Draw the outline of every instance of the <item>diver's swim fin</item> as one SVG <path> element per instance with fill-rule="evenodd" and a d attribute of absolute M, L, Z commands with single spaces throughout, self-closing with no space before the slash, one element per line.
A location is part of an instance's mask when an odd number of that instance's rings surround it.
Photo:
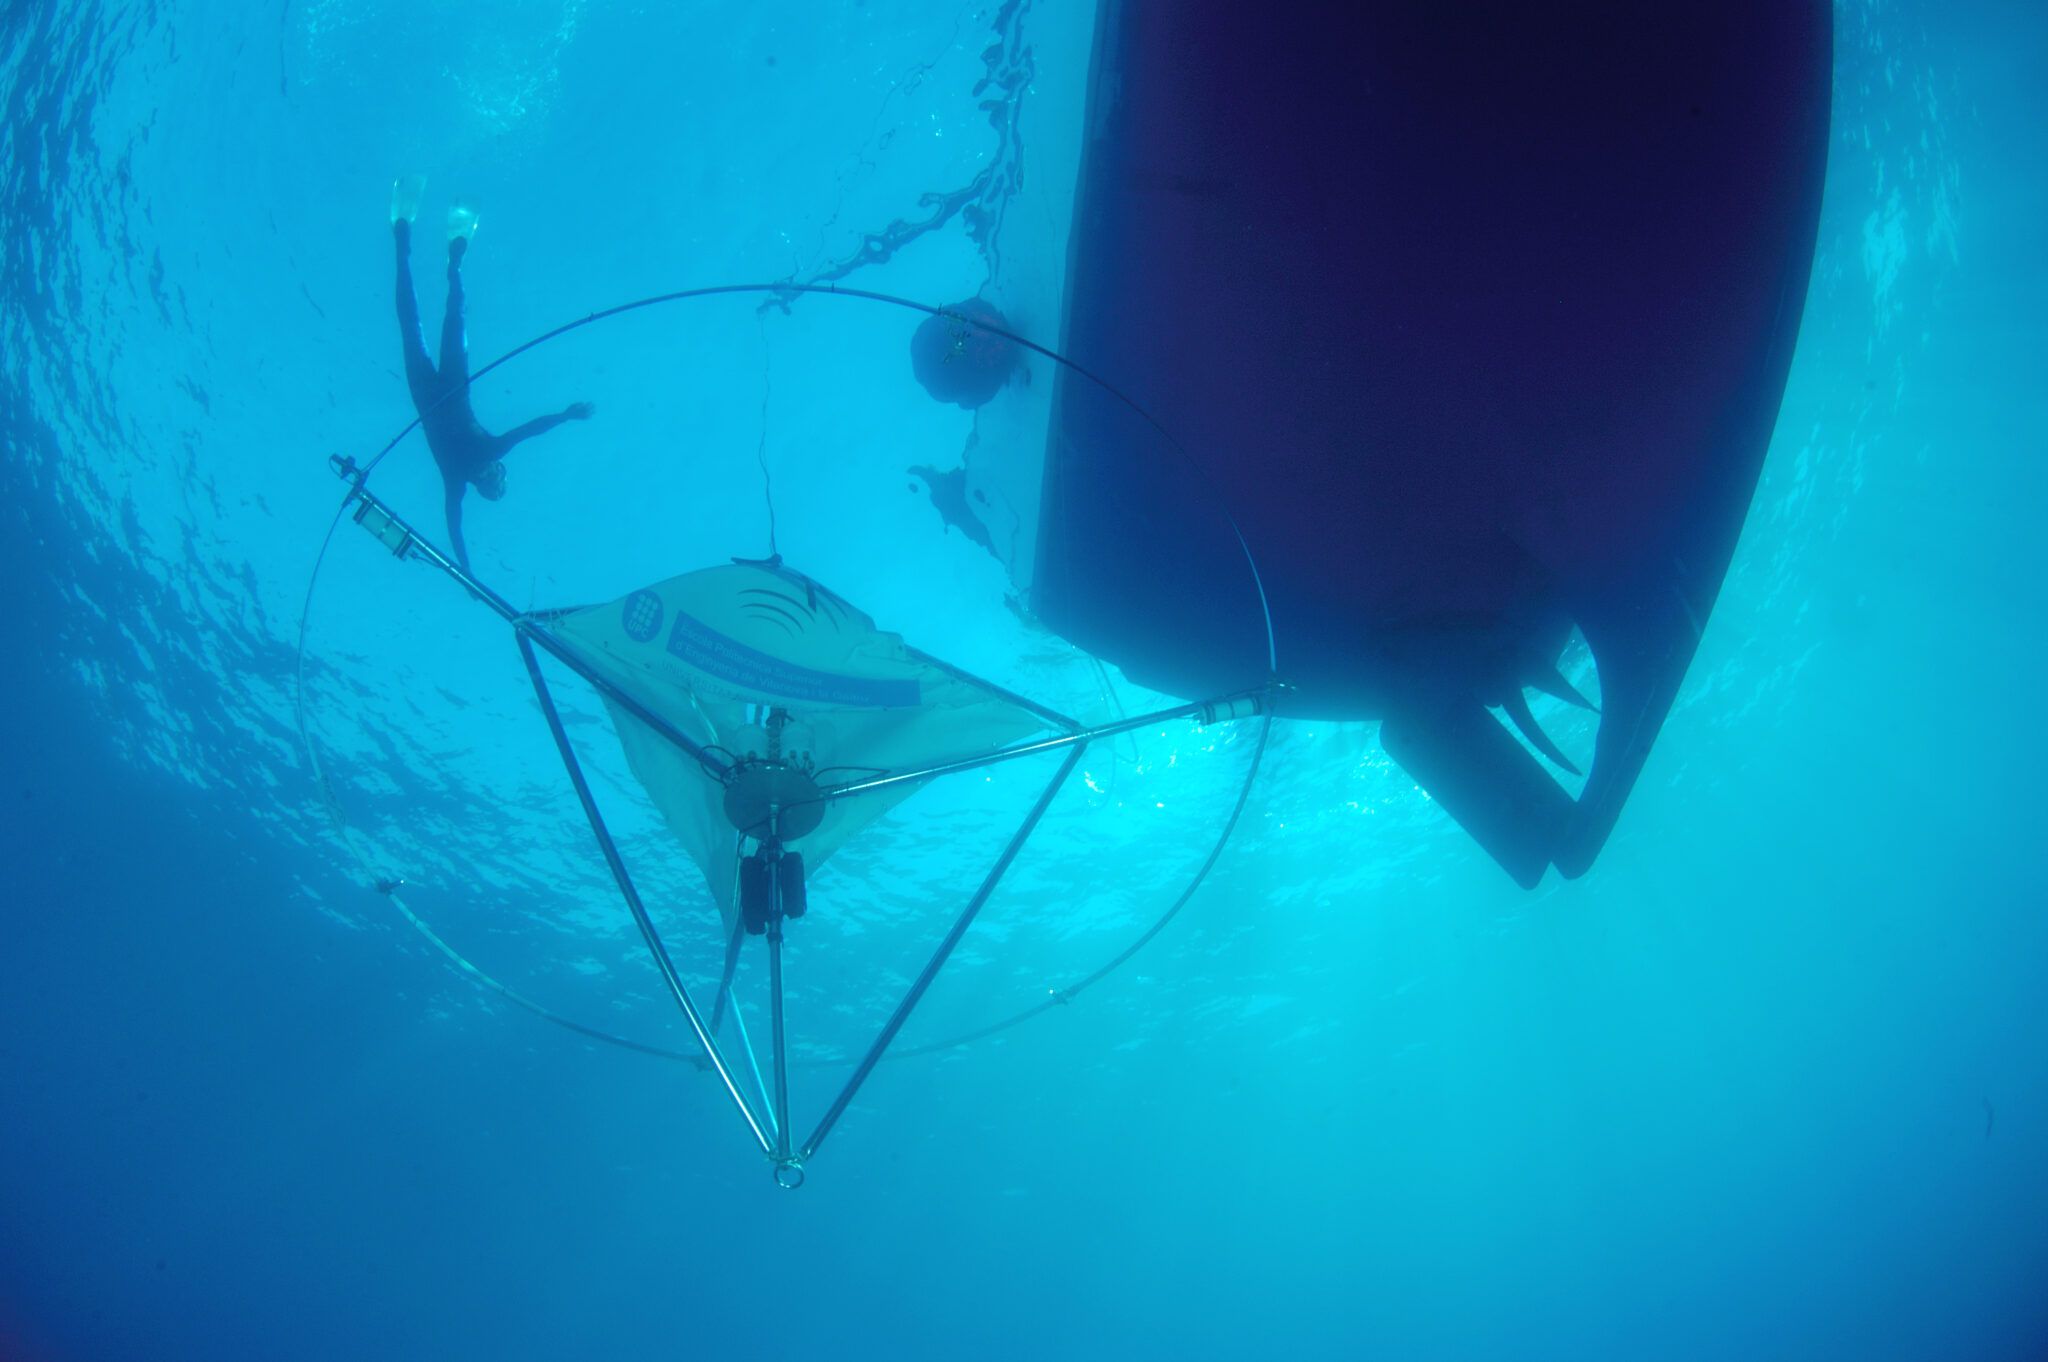
<path fill-rule="evenodd" d="M 390 208 L 390 218 L 393 223 L 404 221 L 410 223 L 415 221 L 427 182 L 426 176 L 422 174 L 407 174 L 396 179 L 393 184 Z"/>
<path fill-rule="evenodd" d="M 446 221 L 447 236 L 450 241 L 460 238 L 473 238 L 479 224 L 479 215 L 474 207 L 466 203 L 458 202 L 448 210 Z"/>

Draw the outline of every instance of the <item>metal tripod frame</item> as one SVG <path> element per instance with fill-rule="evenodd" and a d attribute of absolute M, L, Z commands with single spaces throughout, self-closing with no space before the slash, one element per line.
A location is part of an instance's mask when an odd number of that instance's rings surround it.
<path fill-rule="evenodd" d="M 765 1091 L 751 1042 L 729 995 L 738 957 L 740 923 L 734 922 L 712 1015 L 707 1022 L 677 970 L 602 815 L 555 704 L 535 650 L 546 652 L 693 761 L 707 778 L 723 786 L 737 766 L 695 740 L 603 675 L 547 626 L 561 611 L 521 612 L 421 535 L 364 486 L 352 462 L 336 461 L 336 472 L 353 481 L 354 519 L 401 559 L 417 559 L 438 568 L 511 627 L 543 715 L 603 858 L 664 982 L 759 1149 L 770 1162 L 777 1185 L 792 1189 L 802 1185 L 806 1167 L 884 1055 L 1010 868 L 1092 741 L 1183 718 L 1206 723 L 1267 714 L 1270 688 L 1244 691 L 1089 727 L 922 653 L 919 660 L 1013 702 L 1060 730 L 1054 735 L 904 771 L 894 771 L 820 787 L 817 800 L 832 801 L 1064 749 L 1065 757 L 807 1138 L 799 1145 L 792 1140 L 782 966 L 784 904 L 775 876 L 767 925 L 771 1022 L 772 1092 Z M 717 1039 L 720 1019 L 730 1005 L 756 1083 L 751 1101 Z"/>

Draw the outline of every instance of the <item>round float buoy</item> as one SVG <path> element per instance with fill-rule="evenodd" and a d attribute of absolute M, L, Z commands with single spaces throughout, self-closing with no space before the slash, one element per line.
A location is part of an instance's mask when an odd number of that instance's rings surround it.
<path fill-rule="evenodd" d="M 920 324 L 912 339 L 911 352 L 914 377 L 934 399 L 972 410 L 988 402 L 1005 386 L 1020 360 L 1019 346 L 1004 333 L 1010 326 L 1001 311 L 977 297 L 950 306 Z"/>

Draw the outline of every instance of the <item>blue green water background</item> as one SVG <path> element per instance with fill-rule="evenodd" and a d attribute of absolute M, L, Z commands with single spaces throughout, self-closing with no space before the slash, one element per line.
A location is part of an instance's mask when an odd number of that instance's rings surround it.
<path fill-rule="evenodd" d="M 418 3 L 340 0 L 250 6 L 16 2 L 1 12 L 0 563 L 9 623 L 0 770 L 0 1353 L 10 1358 L 738 1357 L 2036 1358 L 2048 1350 L 2048 856 L 2041 833 L 2048 491 L 2047 14 L 2029 4 L 1838 4 L 1835 128 L 1814 282 L 1784 412 L 1749 527 L 1685 691 L 1610 849 L 1583 882 L 1518 892 L 1379 753 L 1372 725 L 1282 725 L 1233 846 L 1182 918 L 1126 971 L 997 1042 L 883 1068 L 796 1196 L 778 1193 L 711 1084 L 668 1063 L 578 1040 L 479 990 L 402 921 L 337 835 L 294 719 L 299 607 L 337 495 L 324 456 L 374 451 L 409 416 L 392 328 L 385 195 L 395 173 L 428 173 L 430 218 L 458 191 L 481 203 L 470 337 L 482 356 L 597 307 L 668 287 L 819 274 L 874 253 L 846 282 L 945 303 L 979 288 L 993 263 L 966 210 L 891 251 L 868 248 L 997 169 L 1035 168 L 975 88 L 996 67 L 1054 98 L 1075 88 L 1080 5 Z M 350 540 L 334 550 L 310 634 L 314 726 L 371 862 L 406 870 L 415 908 L 502 978 L 585 1021 L 672 1037 L 502 641 L 446 591 Z M 970 943 L 939 1020 L 1000 1016 L 1127 941 L 1186 874 L 1247 755 L 1240 736 L 1172 731 L 1110 753 L 1048 826 L 1050 856 Z M 646 388 L 654 330 L 591 333 L 478 396 L 495 425 L 603 387 L 600 421 L 521 454 L 507 502 L 470 513 L 480 563 L 526 602 L 560 603 L 690 566 L 647 483 L 753 466 L 745 427 L 712 454 L 651 446 L 616 395 Z M 782 377 L 788 469 L 826 453 L 831 411 L 890 415 L 956 452 L 960 440 L 881 343 Z M 876 901 L 852 900 L 803 1002 L 832 1043 L 853 1044 L 915 967 Z M 911 872 L 855 861 L 937 906 L 985 865 L 995 816 L 973 796 L 887 828 Z M 931 526 L 932 510 L 894 478 L 848 526 Z M 400 449 L 389 488 L 431 526 L 436 499 L 422 451 Z M 737 347 L 693 372 L 760 402 L 763 354 Z M 1016 653 L 1001 611 L 981 636 L 938 620 L 970 654 Z M 416 261 L 430 315 L 439 293 L 427 229 Z M 658 829 L 627 808 L 636 848 Z"/>

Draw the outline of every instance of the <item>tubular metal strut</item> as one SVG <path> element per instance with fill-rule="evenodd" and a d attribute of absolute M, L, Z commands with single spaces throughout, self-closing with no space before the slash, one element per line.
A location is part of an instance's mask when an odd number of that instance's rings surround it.
<path fill-rule="evenodd" d="M 917 658 L 1006 698 L 1064 732 L 988 752 L 826 787 L 807 803 L 828 802 L 1062 749 L 1065 757 L 801 1148 L 791 1144 L 782 949 L 785 917 L 780 873 L 770 861 L 767 937 L 772 1040 L 772 1094 L 763 1093 L 767 1125 L 748 1100 L 715 1038 L 728 1007 L 739 1022 L 739 1007 L 730 997 L 743 925 L 735 919 L 709 1024 L 698 1010 L 639 895 L 587 782 L 534 652 L 536 645 L 696 762 L 707 778 L 727 784 L 736 768 L 601 674 L 547 627 L 562 611 L 522 613 L 414 530 L 363 485 L 362 475 L 351 462 L 337 461 L 337 473 L 353 481 L 351 496 L 359 502 L 354 518 L 401 558 L 420 558 L 445 573 L 511 626 L 551 735 L 608 868 L 665 983 L 781 1186 L 800 1187 L 805 1163 L 812 1158 L 879 1063 L 1039 824 L 1093 740 L 1187 717 L 1206 723 L 1267 713 L 1272 687 L 1249 690 L 1089 727 L 919 652 Z M 772 812 L 770 843 L 782 811 Z M 755 1063 L 741 1023 L 741 1045 Z"/>

